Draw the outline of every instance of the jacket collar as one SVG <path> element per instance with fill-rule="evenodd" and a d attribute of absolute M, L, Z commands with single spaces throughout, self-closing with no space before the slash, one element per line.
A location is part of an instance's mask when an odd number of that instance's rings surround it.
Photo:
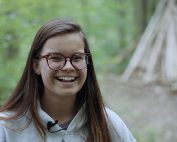
<path fill-rule="evenodd" d="M 86 104 L 84 104 L 77 113 L 69 125 L 66 131 L 74 131 L 78 130 L 83 127 L 87 120 L 86 121 L 85 108 L 86 108 L 85 105 Z M 53 123 L 56 121 L 46 113 L 41 107 L 40 103 L 38 103 L 38 113 L 40 117 L 40 119 L 41 119 L 44 126 L 46 126 L 47 129 L 47 124 L 50 120 Z M 59 125 L 54 125 L 51 129 L 51 131 L 56 131 L 62 129 Z"/>

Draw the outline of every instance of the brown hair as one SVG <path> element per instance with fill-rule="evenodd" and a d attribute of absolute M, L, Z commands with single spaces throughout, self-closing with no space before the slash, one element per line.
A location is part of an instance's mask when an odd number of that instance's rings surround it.
<path fill-rule="evenodd" d="M 56 19 L 50 21 L 42 26 L 37 33 L 34 39 L 27 61 L 26 65 L 20 80 L 11 96 L 3 107 L 1 107 L 0 111 L 6 111 L 15 110 L 17 115 L 7 118 L 12 120 L 24 115 L 28 111 L 30 111 L 34 122 L 37 128 L 41 135 L 41 136 L 46 137 L 45 128 L 41 122 L 39 115 L 37 111 L 37 103 L 43 93 L 43 84 L 40 76 L 36 75 L 32 67 L 32 63 L 35 57 L 39 55 L 42 48 L 47 39 L 59 35 L 71 33 L 76 32 L 80 33 L 85 44 L 85 52 L 90 54 L 90 51 L 88 43 L 84 33 L 79 25 L 72 20 L 64 19 L 60 20 Z M 86 108 L 86 112 L 88 132 L 88 137 L 87 141 L 98 142 L 111 142 L 111 140 L 108 128 L 106 121 L 105 111 L 103 102 L 101 94 L 96 77 L 92 59 L 92 56 L 89 56 L 89 64 L 87 68 L 87 77 L 82 89 L 78 92 L 76 101 L 76 105 L 79 109 L 85 102 Z M 86 95 L 81 95 L 84 93 Z"/>

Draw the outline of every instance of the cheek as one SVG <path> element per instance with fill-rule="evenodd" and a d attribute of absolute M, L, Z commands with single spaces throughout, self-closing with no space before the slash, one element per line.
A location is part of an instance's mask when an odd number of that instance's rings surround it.
<path fill-rule="evenodd" d="M 41 69 L 41 75 L 43 82 L 45 82 L 51 80 L 52 76 L 52 72 L 48 67 L 44 66 L 42 66 Z"/>
<path fill-rule="evenodd" d="M 52 81 L 49 80 L 51 80 L 50 77 L 51 79 L 50 75 L 51 74 L 49 74 L 44 71 L 42 72 L 41 73 L 42 80 L 44 84 L 47 84 Z"/>
<path fill-rule="evenodd" d="M 81 70 L 81 79 L 83 83 L 84 83 L 87 77 L 87 68 L 83 70 Z"/>

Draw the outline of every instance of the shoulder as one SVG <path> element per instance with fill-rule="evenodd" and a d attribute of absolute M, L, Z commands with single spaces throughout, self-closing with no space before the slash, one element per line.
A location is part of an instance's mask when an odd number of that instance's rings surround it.
<path fill-rule="evenodd" d="M 8 121 L 6 119 L 12 116 L 13 116 L 14 113 L 10 112 L 0 112 L 0 127 L 1 127 Z"/>
<path fill-rule="evenodd" d="M 28 112 L 21 116 L 14 119 L 11 117 L 15 116 L 16 113 L 11 111 L 7 111 L 9 112 L 0 112 L 0 126 L 2 130 L 2 126 L 5 130 L 6 129 L 12 130 L 21 129 L 25 126 L 27 127 L 30 123 L 31 122 L 31 118 Z M 8 119 L 11 118 L 13 119 Z"/>
<path fill-rule="evenodd" d="M 5 130 L 5 120 L 2 118 L 7 117 L 8 117 L 8 114 L 4 112 L 0 112 L 0 140 L 5 141 L 6 141 Z"/>
<path fill-rule="evenodd" d="M 120 117 L 119 117 L 117 113 L 116 113 L 110 109 L 109 108 L 105 108 L 106 113 L 107 117 L 108 129 L 109 127 L 110 133 L 112 137 L 113 142 L 117 142 L 115 141 L 118 140 L 126 142 L 136 142 L 136 141 L 127 127 Z"/>
<path fill-rule="evenodd" d="M 116 113 L 110 109 L 106 107 L 105 109 L 106 113 L 107 116 L 109 120 L 113 123 L 117 123 L 121 124 L 123 122 L 121 118 L 119 117 L 117 113 Z"/>

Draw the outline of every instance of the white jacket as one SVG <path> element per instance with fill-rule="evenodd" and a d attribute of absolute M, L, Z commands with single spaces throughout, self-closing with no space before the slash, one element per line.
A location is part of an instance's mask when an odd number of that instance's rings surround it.
<path fill-rule="evenodd" d="M 43 141 L 33 122 L 31 119 L 29 111 L 27 114 L 17 120 L 0 120 L 0 142 L 43 142 Z M 55 133 L 46 132 L 47 136 L 47 142 L 86 142 L 87 133 L 87 129 L 85 125 L 86 121 L 84 113 L 85 111 L 83 106 L 71 122 L 68 127 L 67 130 L 62 130 Z M 136 142 L 132 135 L 124 123 L 119 117 L 116 113 L 107 108 L 106 107 L 106 112 L 108 117 L 107 121 L 110 132 L 112 138 L 112 142 Z M 54 122 L 54 120 L 46 113 L 42 110 L 40 106 L 39 105 L 38 110 L 39 114 L 41 118 L 42 122 L 46 126 L 48 121 Z M 58 125 L 54 125 L 51 129 L 51 131 L 55 131 L 61 129 L 63 129 Z M 0 113 L 0 116 L 3 116 L 12 115 L 12 113 L 6 113 L 8 112 L 4 113 Z"/>

